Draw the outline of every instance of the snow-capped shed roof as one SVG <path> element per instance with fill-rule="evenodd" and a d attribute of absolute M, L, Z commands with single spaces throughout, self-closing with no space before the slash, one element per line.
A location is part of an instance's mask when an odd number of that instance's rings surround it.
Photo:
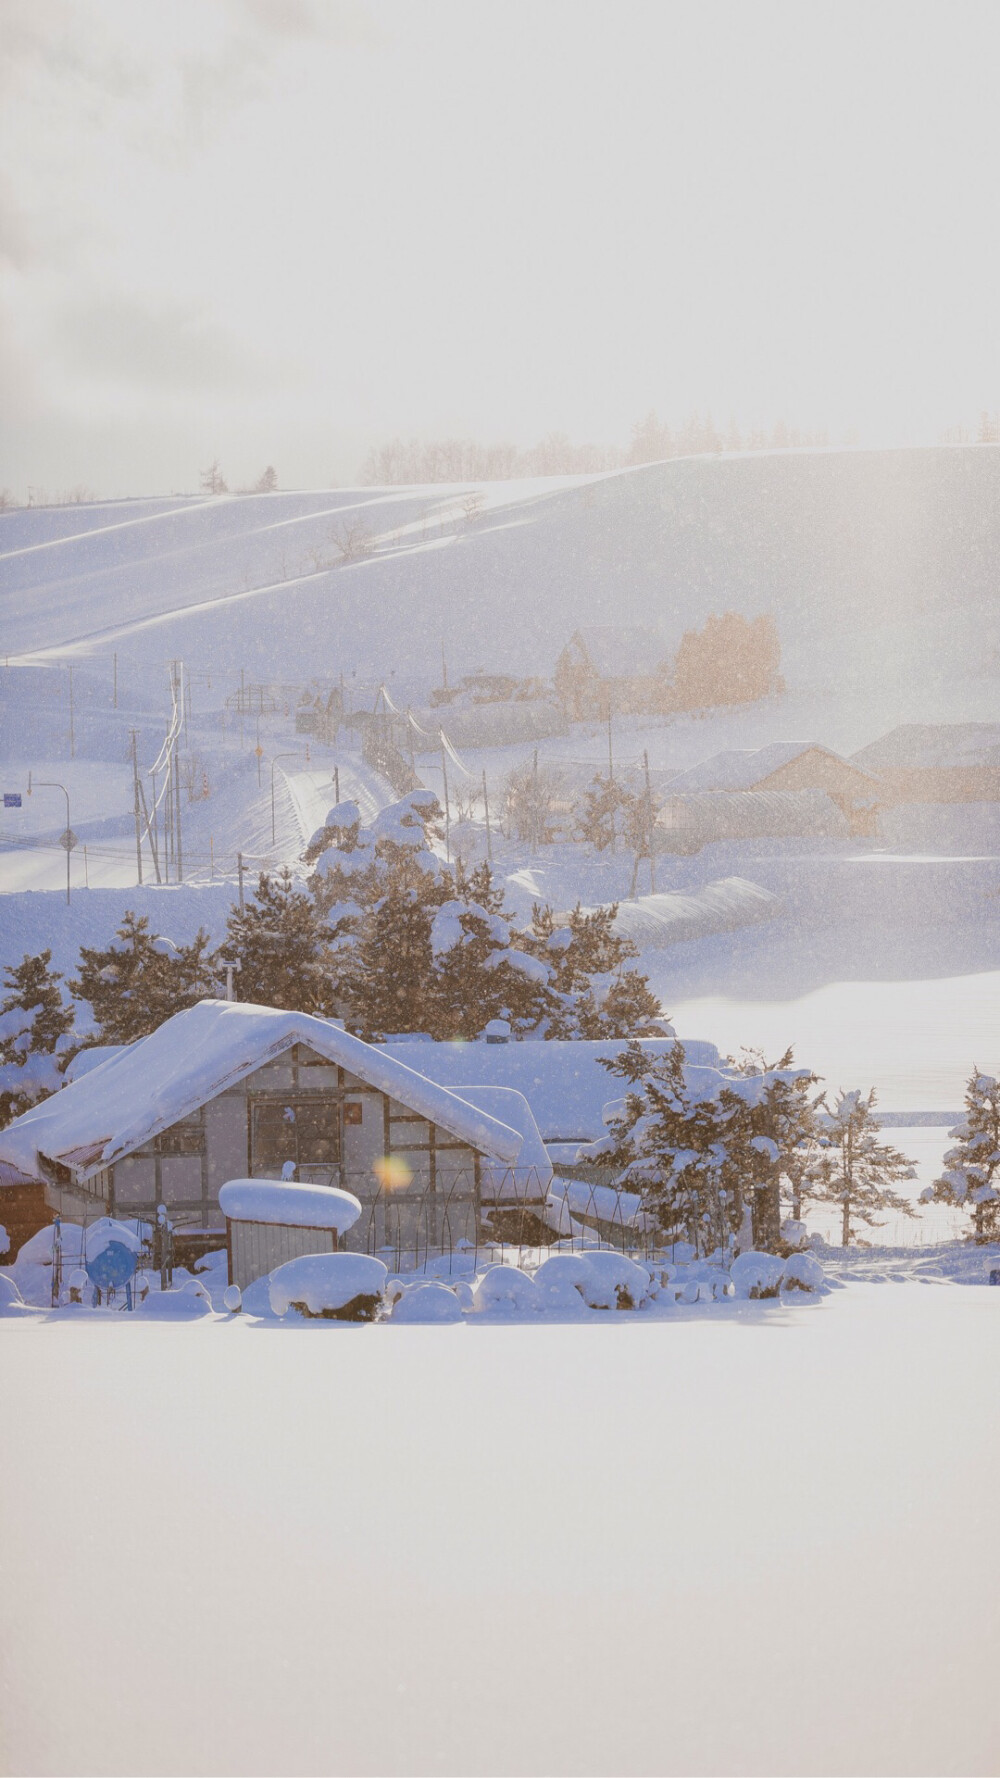
<path fill-rule="evenodd" d="M 594 671 L 602 679 L 644 677 L 654 672 L 668 656 L 667 645 L 658 633 L 648 628 L 610 625 L 581 626 L 575 633 L 573 639 L 581 644 Z"/>
<path fill-rule="evenodd" d="M 625 1046 L 624 1040 L 527 1040 L 491 1044 L 482 1039 L 469 1042 L 436 1042 L 429 1039 L 413 1042 L 388 1042 L 381 1048 L 458 1093 L 485 1085 L 514 1088 L 526 1099 L 544 1142 L 593 1141 L 604 1133 L 602 1114 L 605 1103 L 615 1095 L 615 1078 L 600 1064 L 600 1057 L 614 1058 Z M 687 1067 L 719 1068 L 720 1054 L 712 1043 L 684 1040 Z M 644 1038 L 639 1041 L 651 1056 L 669 1055 L 675 1044 L 672 1038 Z"/>
<path fill-rule="evenodd" d="M 983 767 L 1000 768 L 1000 723 L 970 722 L 938 725 L 903 724 L 851 755 L 851 761 L 857 767 L 865 771 L 967 769 Z"/>
<path fill-rule="evenodd" d="M 475 1106 L 518 1130 L 523 1140 L 515 1170 L 486 1161 L 481 1166 L 481 1190 L 485 1199 L 509 1196 L 524 1200 L 527 1195 L 546 1194 L 553 1176 L 553 1168 L 529 1104 L 522 1093 L 511 1088 L 492 1085 L 463 1086 L 462 1097 Z"/>
<path fill-rule="evenodd" d="M 289 1181 L 257 1178 L 228 1180 L 219 1190 L 219 1205 L 224 1215 L 231 1220 L 294 1227 L 333 1229 L 342 1234 L 352 1228 L 362 1213 L 362 1204 L 354 1195 L 340 1188 Z"/>
<path fill-rule="evenodd" d="M 722 752 L 673 777 L 669 785 L 669 793 L 689 791 L 737 791 L 753 789 L 776 771 L 807 753 L 815 751 L 845 766 L 850 762 L 816 743 L 777 742 L 756 750 L 738 750 Z"/>
<path fill-rule="evenodd" d="M 206 1000 L 166 1021 L 157 1031 L 31 1109 L 0 1133 L 0 1155 L 37 1174 L 39 1155 L 74 1166 L 84 1176 L 117 1161 L 269 1061 L 301 1042 L 487 1155 L 511 1165 L 518 1157 L 522 1140 L 519 1133 L 423 1075 L 383 1046 L 369 1045 L 334 1024 L 306 1014 L 240 1003 Z"/>

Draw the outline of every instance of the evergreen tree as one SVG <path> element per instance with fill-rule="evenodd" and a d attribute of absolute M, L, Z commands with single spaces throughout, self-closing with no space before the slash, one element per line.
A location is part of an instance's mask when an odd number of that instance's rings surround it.
<path fill-rule="evenodd" d="M 917 1214 L 909 1200 L 890 1189 L 892 1184 L 915 1176 L 912 1162 L 900 1152 L 878 1140 L 880 1127 L 873 1115 L 876 1100 L 874 1088 L 865 1096 L 858 1090 L 840 1094 L 827 1120 L 828 1147 L 817 1196 L 842 1206 L 842 1246 L 848 1246 L 856 1233 L 855 1222 L 876 1226 L 878 1212 L 889 1208 L 912 1218 Z"/>
<path fill-rule="evenodd" d="M 790 1047 L 776 1063 L 768 1065 L 760 1055 L 747 1056 L 735 1076 L 727 1079 L 718 1092 L 727 1156 L 751 1195 L 753 1246 L 763 1251 L 778 1251 L 781 1246 L 781 1179 L 801 1177 L 803 1162 L 813 1151 L 816 1141 L 818 1100 L 809 1096 L 819 1079 L 810 1069 L 795 1067 Z"/>
<path fill-rule="evenodd" d="M 920 1196 L 925 1201 L 932 1200 L 961 1206 L 973 1212 L 975 1241 L 981 1245 L 1000 1238 L 1000 1082 L 974 1068 L 967 1084 L 965 1096 L 965 1118 L 949 1134 L 958 1140 L 958 1146 L 945 1152 L 945 1173 Z"/>
<path fill-rule="evenodd" d="M 578 904 L 558 927 L 551 908 L 534 905 L 531 929 L 521 940 L 527 950 L 551 966 L 552 974 L 546 1017 L 546 1036 L 555 1037 L 608 1038 L 637 1036 L 652 1028 L 659 1036 L 660 1007 L 643 974 L 625 965 L 639 953 L 634 941 L 614 930 L 617 904 L 585 912 Z"/>
<path fill-rule="evenodd" d="M 436 1032 L 437 1004 L 433 951 L 431 943 L 432 907 L 415 889 L 394 884 L 365 918 L 357 949 L 357 967 L 351 978 L 347 1014 L 350 1027 L 370 1041 L 398 1033 Z"/>
<path fill-rule="evenodd" d="M 218 953 L 221 962 L 239 963 L 238 992 L 241 1001 L 328 1017 L 338 1011 L 338 986 L 332 942 L 336 933 L 310 893 L 295 888 L 291 873 L 286 866 L 275 877 L 262 872 L 253 898 L 242 908 L 234 905 L 228 918 L 226 937 Z"/>
<path fill-rule="evenodd" d="M 208 951 L 209 936 L 202 928 L 191 943 L 183 947 L 149 931 L 149 919 L 128 910 L 116 934 L 118 942 L 102 950 L 81 946 L 79 976 L 69 984 L 73 997 L 90 1002 L 98 1028 L 97 1044 L 128 1044 L 153 1032 L 168 1018 L 217 992 L 213 960 Z"/>
<path fill-rule="evenodd" d="M 608 1137 L 586 1150 L 588 1158 L 598 1159 L 618 1172 L 618 1186 L 639 1191 L 644 1209 L 666 1240 L 684 1236 L 701 1253 L 723 1248 L 738 1234 L 742 1219 L 742 1202 L 724 1141 L 724 1120 L 715 1091 L 694 1090 L 686 1075 L 684 1045 L 677 1040 L 665 1055 L 650 1055 L 634 1040 L 615 1058 L 602 1058 L 602 1065 L 629 1084 L 629 1090 L 610 1117 Z"/>
<path fill-rule="evenodd" d="M 63 978 L 51 968 L 51 949 L 47 949 L 35 956 L 25 955 L 19 965 L 6 967 L 6 996 L 0 1006 L 0 1127 L 5 1127 L 13 1119 L 62 1085 L 62 1071 L 72 1049 L 70 1034 L 74 1021 L 74 1008 L 64 1003 L 59 985 Z"/>

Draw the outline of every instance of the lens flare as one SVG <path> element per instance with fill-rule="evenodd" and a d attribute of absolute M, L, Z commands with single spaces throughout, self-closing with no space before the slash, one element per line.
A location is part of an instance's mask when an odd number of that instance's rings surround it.
<path fill-rule="evenodd" d="M 378 1158 L 373 1162 L 372 1170 L 383 1188 L 388 1191 L 405 1189 L 410 1183 L 413 1177 L 412 1169 L 400 1155 L 390 1155 Z"/>

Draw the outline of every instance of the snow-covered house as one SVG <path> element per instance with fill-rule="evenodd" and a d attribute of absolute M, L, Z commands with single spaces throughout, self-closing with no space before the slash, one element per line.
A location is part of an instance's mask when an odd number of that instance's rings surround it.
<path fill-rule="evenodd" d="M 668 788 L 668 800 L 723 793 L 732 797 L 750 793 L 790 795 L 805 792 L 823 793 L 841 810 L 853 835 L 874 835 L 878 805 L 887 799 L 876 774 L 816 743 L 780 742 L 755 750 L 722 752 L 673 777 Z M 813 833 L 817 804 L 798 803 L 774 804 L 775 817 L 782 810 L 792 820 L 797 806 L 807 826 L 797 831 Z M 684 821 L 683 800 L 678 813 L 677 825 Z M 738 814 L 739 804 L 733 806 L 734 816 Z M 747 821 L 754 818 L 748 809 Z M 763 804 L 759 813 L 767 815 Z"/>
<path fill-rule="evenodd" d="M 887 787 L 888 801 L 907 803 L 1000 802 L 1000 723 L 972 722 L 940 725 L 904 724 L 852 755 L 852 763 L 864 772 L 876 773 Z"/>
<path fill-rule="evenodd" d="M 848 838 L 852 827 L 840 807 L 827 792 L 819 790 L 776 791 L 754 790 L 750 791 L 709 791 L 669 794 L 656 816 L 653 845 L 660 852 L 693 853 L 714 842 L 745 841 L 763 838 Z"/>
<path fill-rule="evenodd" d="M 577 629 L 557 660 L 554 676 L 555 693 L 569 720 L 594 720 L 620 713 L 662 713 L 669 707 L 670 657 L 664 640 L 654 631 L 645 628 L 595 624 Z"/>
<path fill-rule="evenodd" d="M 366 1209 L 347 1243 L 362 1248 L 420 1239 L 429 1246 L 477 1239 L 482 1222 L 498 1205 L 543 1206 L 552 1172 L 527 1105 L 516 1091 L 480 1098 L 451 1091 L 414 1067 L 414 1060 L 353 1037 L 336 1024 L 299 1013 L 219 1001 L 202 1001 L 33 1108 L 0 1133 L 0 1158 L 44 1185 L 47 1206 L 77 1220 L 108 1214 L 146 1219 L 163 1202 L 177 1229 L 220 1231 L 219 1189 L 232 1178 L 278 1178 L 289 1162 L 302 1182 L 339 1186 L 354 1192 Z"/>

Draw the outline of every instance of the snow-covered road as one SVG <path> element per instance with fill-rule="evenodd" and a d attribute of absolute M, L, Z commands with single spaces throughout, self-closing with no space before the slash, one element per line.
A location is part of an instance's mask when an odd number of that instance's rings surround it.
<path fill-rule="evenodd" d="M 854 1284 L 819 1304 L 698 1307 L 661 1321 L 623 1314 L 586 1326 L 321 1327 L 140 1323 L 127 1317 L 0 1325 L 3 1769 L 26 1773 L 993 1773 L 1000 1728 L 995 1672 L 1000 1531 L 996 1510 L 1000 1290 Z"/>

